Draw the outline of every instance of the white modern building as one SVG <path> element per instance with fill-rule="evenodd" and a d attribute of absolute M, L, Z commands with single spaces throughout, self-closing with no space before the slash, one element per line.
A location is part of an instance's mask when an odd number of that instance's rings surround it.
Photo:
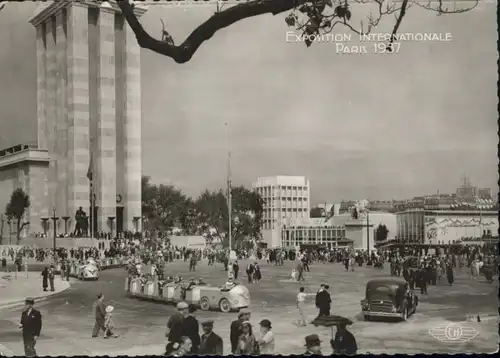
<path fill-rule="evenodd" d="M 309 218 L 310 206 L 310 185 L 308 180 L 302 176 L 273 176 L 271 177 L 259 177 L 252 185 L 253 189 L 264 199 L 263 226 L 262 230 L 270 230 L 279 228 L 283 223 L 284 219 L 303 218 Z"/>
<path fill-rule="evenodd" d="M 336 248 L 352 247 L 353 249 L 373 250 L 375 246 L 375 234 L 379 225 L 385 225 L 389 231 L 387 239 L 391 240 L 395 238 L 397 232 L 396 215 L 392 213 L 376 212 L 372 213 L 370 212 L 365 215 L 360 215 L 356 220 L 349 214 L 343 214 L 335 215 L 330 218 L 286 218 L 282 220 L 282 226 L 269 230 L 263 230 L 263 242 L 266 243 L 268 248 L 291 247 L 298 248 L 310 245 L 316 245 L 331 249 Z"/>

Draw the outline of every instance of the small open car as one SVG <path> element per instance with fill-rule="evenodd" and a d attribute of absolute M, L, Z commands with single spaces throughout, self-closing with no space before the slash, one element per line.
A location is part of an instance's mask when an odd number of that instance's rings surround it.
<path fill-rule="evenodd" d="M 133 297 L 175 304 L 182 301 L 199 308 L 203 310 L 218 310 L 224 313 L 228 313 L 232 311 L 237 311 L 250 306 L 250 293 L 247 287 L 236 283 L 226 284 L 219 287 L 209 285 L 200 280 L 191 280 L 188 282 L 183 282 L 181 278 L 168 282 L 155 281 L 144 278 L 133 278 L 129 277 L 126 281 L 125 287 L 127 294 Z"/>
<path fill-rule="evenodd" d="M 385 278 L 381 279 L 375 279 L 368 282 L 366 286 L 366 294 L 365 299 L 361 300 L 361 306 L 364 319 L 367 321 L 374 317 L 391 318 L 398 318 L 405 322 L 410 315 L 416 312 L 416 308 L 418 304 L 418 299 L 413 290 L 410 289 L 408 283 L 404 280 L 397 278 Z"/>
<path fill-rule="evenodd" d="M 99 276 L 99 269 L 98 265 L 94 259 L 90 258 L 84 263 L 80 263 L 71 266 L 70 271 L 70 276 L 78 278 L 80 280 L 98 280 Z"/>

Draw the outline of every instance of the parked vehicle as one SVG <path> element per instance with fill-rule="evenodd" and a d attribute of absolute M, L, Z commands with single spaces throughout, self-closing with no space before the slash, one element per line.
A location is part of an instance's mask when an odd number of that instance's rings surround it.
<path fill-rule="evenodd" d="M 166 282 L 136 277 L 128 277 L 126 280 L 125 289 L 128 295 L 133 297 L 175 304 L 182 301 L 206 311 L 211 310 L 217 310 L 226 313 L 250 306 L 250 292 L 246 286 L 236 283 L 225 285 L 219 287 L 206 284 L 201 280 L 192 280 L 188 282 L 184 282 L 181 280 Z"/>
<path fill-rule="evenodd" d="M 418 298 L 405 280 L 397 278 L 387 278 L 385 279 L 375 279 L 368 282 L 366 286 L 366 290 L 365 299 L 361 300 L 361 307 L 364 318 L 368 321 L 374 317 L 389 318 L 398 318 L 405 322 L 410 315 L 416 312 L 416 308 L 418 304 Z"/>

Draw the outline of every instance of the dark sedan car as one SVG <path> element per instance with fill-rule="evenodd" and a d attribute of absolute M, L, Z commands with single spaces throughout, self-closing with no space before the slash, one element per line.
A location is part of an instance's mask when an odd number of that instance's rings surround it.
<path fill-rule="evenodd" d="M 418 299 L 413 290 L 410 289 L 408 283 L 404 280 L 397 278 L 388 278 L 384 279 L 375 279 L 367 282 L 365 299 L 361 300 L 361 306 L 364 317 L 367 321 L 374 317 L 398 318 L 405 322 L 411 314 L 415 313 L 418 303 Z"/>

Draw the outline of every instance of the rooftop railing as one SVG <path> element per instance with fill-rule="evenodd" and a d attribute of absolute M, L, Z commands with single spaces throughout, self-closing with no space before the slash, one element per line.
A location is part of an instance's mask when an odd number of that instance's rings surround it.
<path fill-rule="evenodd" d="M 29 143 L 21 144 L 4 149 L 0 150 L 0 158 L 3 157 L 16 154 L 27 150 L 34 149 L 38 149 L 38 146 L 36 142 L 27 142 Z"/>

